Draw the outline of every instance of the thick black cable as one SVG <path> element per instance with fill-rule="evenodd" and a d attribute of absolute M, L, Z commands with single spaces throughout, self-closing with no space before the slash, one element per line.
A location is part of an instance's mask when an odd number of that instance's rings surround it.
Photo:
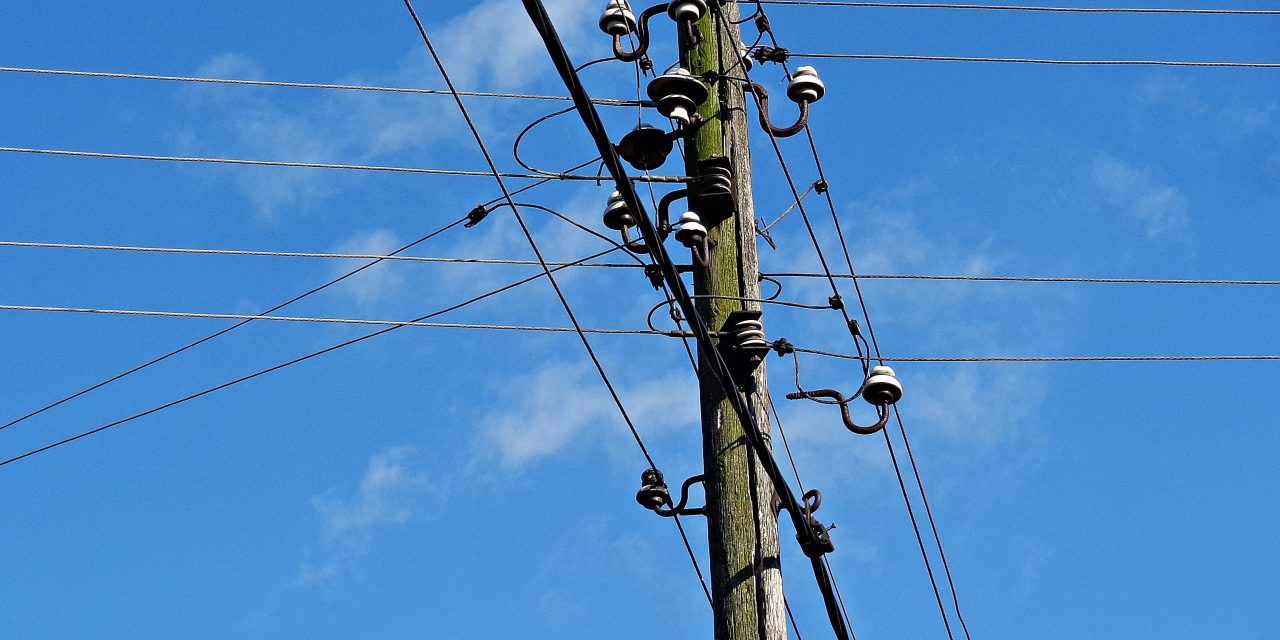
<path fill-rule="evenodd" d="M 0 73 L 21 73 L 25 74 L 148 80 L 193 83 L 325 89 L 336 90 L 401 93 L 435 95 L 450 95 L 450 91 L 439 89 L 300 82 L 200 77 L 128 73 L 13 67 L 0 67 Z M 506 92 L 460 91 L 465 96 L 554 101 L 570 101 L 567 96 L 538 95 Z M 596 99 L 595 103 L 599 105 L 629 107 L 635 105 L 632 101 L 617 99 Z M 652 104 L 644 100 L 645 105 Z"/>
<path fill-rule="evenodd" d="M 124 418 L 120 419 L 7 459 L 0 462 L 1 467 L 70 443 L 164 410 L 317 357 L 402 328 L 407 325 L 399 324 L 390 326 L 272 366 L 151 408 Z M 519 280 L 453 305 L 415 318 L 409 322 L 421 322 L 467 306 L 544 276 L 546 274 L 537 274 L 532 276 Z M 616 251 L 616 246 L 582 259 L 589 260 Z M 568 268 L 564 266 L 552 270 Z"/>
<path fill-rule="evenodd" d="M 656 464 L 607 375 L 589 340 L 583 332 L 570 304 L 553 276 L 532 234 L 520 213 L 520 209 L 507 188 L 502 174 L 498 169 L 465 105 L 413 6 L 411 0 L 403 0 L 436 66 L 453 95 L 454 100 L 507 202 L 566 313 L 571 323 L 575 328 L 585 349 L 643 455 L 651 467 L 656 468 Z"/>
<path fill-rule="evenodd" d="M 889 434 L 888 430 L 882 430 L 887 448 L 892 461 L 907 511 L 928 573 L 933 591 L 946 631 L 948 638 L 954 639 L 954 637 L 946 610 L 941 594 L 934 576 L 932 567 L 908 493 Z"/>
<path fill-rule="evenodd" d="M 840 0 L 756 0 L 756 4 L 802 6 L 884 8 L 947 9 L 978 10 L 991 10 L 1045 12 L 1102 13 L 1188 14 L 1233 15 L 1280 15 L 1280 10 L 1208 9 L 1182 8 L 1100 7 L 1096 8 L 1084 7 L 1065 7 L 934 3 L 873 2 Z"/>
<path fill-rule="evenodd" d="M 961 612 L 954 581 L 949 564 L 932 512 L 917 464 L 916 464 L 904 423 L 896 404 L 893 409 L 899 429 L 910 463 L 934 538 L 938 548 L 940 557 L 948 583 L 957 618 L 967 639 L 971 637 L 965 621 Z"/>
<path fill-rule="evenodd" d="M 790 58 L 872 60 L 1002 63 L 1049 65 L 1116 66 L 1155 66 L 1200 67 L 1255 68 L 1280 68 L 1280 63 L 1263 62 L 1213 61 L 1135 60 L 1103 60 L 1018 58 L 1006 57 L 949 56 L 897 54 L 817 53 L 813 52 L 787 52 Z"/>
<path fill-rule="evenodd" d="M 602 159 L 625 202 L 637 215 L 637 222 L 645 242 L 651 249 L 651 256 L 671 291 L 680 301 L 682 311 L 690 323 L 700 348 L 705 357 L 708 371 L 721 385 L 730 404 L 743 423 L 747 443 L 755 449 L 764 469 L 778 492 L 803 545 L 811 545 L 816 539 L 795 497 L 772 456 L 763 445 L 762 435 L 731 372 L 716 348 L 706 324 L 697 313 L 683 281 L 680 277 L 619 158 L 600 119 L 579 79 L 550 18 L 540 0 L 521 0 L 545 44 L 552 61 L 574 100 L 584 123 L 601 154 Z M 833 629 L 840 640 L 845 640 L 848 636 L 831 588 L 829 573 L 817 558 L 811 562 L 819 589 L 823 595 Z"/>
<path fill-rule="evenodd" d="M 11 420 L 0 426 L 0 430 L 6 429 L 79 397 L 152 366 L 204 343 L 215 339 L 239 328 L 253 321 L 252 317 L 241 321 L 124 371 Z M 347 279 L 385 260 L 381 257 L 374 260 L 298 295 L 292 297 L 258 314 L 258 316 L 266 316 Z M 468 220 L 465 216 L 425 235 L 391 252 L 388 256 L 394 256 L 410 249 Z"/>

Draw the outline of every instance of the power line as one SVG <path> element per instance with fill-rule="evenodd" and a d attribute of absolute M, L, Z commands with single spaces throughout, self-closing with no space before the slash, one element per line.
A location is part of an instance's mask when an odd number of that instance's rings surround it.
<path fill-rule="evenodd" d="M 253 320 L 246 319 L 168 352 L 59 399 L 27 413 L 0 426 L 0 430 L 8 428 L 102 387 L 124 378 L 239 328 Z M 259 316 L 265 316 L 336 284 L 361 272 L 381 262 L 385 258 L 378 258 L 280 303 L 262 312 Z M 467 221 L 468 217 L 463 217 L 447 224 L 393 251 L 392 255 L 408 250 L 454 227 Z"/>
<path fill-rule="evenodd" d="M 981 62 L 988 63 L 1012 63 L 1050 65 L 1144 65 L 1194 67 L 1279 68 L 1280 63 L 1258 62 L 1186 61 L 1160 60 L 1089 60 L 994 57 L 940 56 L 915 55 L 835 53 L 811 53 L 787 52 L 790 58 L 888 60 L 919 61 Z"/>
<path fill-rule="evenodd" d="M 320 356 L 402 328 L 409 323 L 399 323 L 307 354 L 202 390 L 118 420 L 114 421 L 0 461 L 1 467 L 79 440 L 164 410 Z M 459 309 L 507 290 L 543 275 L 543 274 L 511 283 L 461 302 L 415 318 L 410 322 L 419 323 L 434 317 Z M 583 259 L 588 260 L 618 249 L 613 247 L 596 254 Z"/>
<path fill-rule="evenodd" d="M 488 165 L 496 182 L 528 242 L 573 326 L 587 354 L 592 361 L 603 383 L 610 394 L 620 414 L 635 440 L 638 447 L 653 469 L 656 465 L 595 352 L 583 329 L 580 325 L 566 297 L 553 275 L 518 207 L 506 185 L 478 129 L 473 121 L 442 60 L 435 48 L 410 0 L 403 0 L 436 66 L 449 89 L 458 108 Z M 677 520 L 677 529 L 703 589 L 710 601 L 710 592 L 682 525 Z M 574 103 L 578 104 L 579 100 L 575 98 Z"/>
<path fill-rule="evenodd" d="M 378 254 L 201 248 L 20 241 L 0 241 L 0 247 L 117 251 L 122 252 L 149 252 L 183 254 L 229 255 L 326 259 L 376 259 L 394 261 L 441 263 L 538 266 L 539 262 L 534 260 L 458 257 L 410 256 Z M 1252 279 L 1123 278 L 1115 277 L 999 276 L 928 274 L 880 274 L 858 274 L 852 277 L 861 280 L 903 280 L 1049 283 L 1155 284 L 1170 285 L 1271 286 L 1280 285 L 1280 280 Z M 585 268 L 643 268 L 643 264 L 629 263 L 574 263 L 547 261 L 550 266 L 570 265 Z M 826 274 L 811 272 L 761 272 L 762 276 L 774 278 L 827 278 Z M 832 277 L 839 279 L 851 279 L 850 275 L 833 273 Z"/>
<path fill-rule="evenodd" d="M 1024 11 L 1041 12 L 1098 13 L 1181 14 L 1240 15 L 1280 15 L 1280 10 L 1205 9 L 1184 8 L 1104 8 L 997 5 L 939 3 L 863 2 L 836 0 L 757 0 L 759 4 L 774 5 L 883 8 L 946 9 Z"/>
<path fill-rule="evenodd" d="M 165 75 L 16 67 L 0 67 L 0 72 L 46 75 L 163 81 L 192 83 L 324 89 L 331 90 L 402 93 L 450 96 L 449 90 L 384 86 L 299 82 Z M 470 91 L 458 91 L 464 96 L 548 101 L 569 101 L 568 96 L 543 95 L 505 92 Z M 592 101 L 598 105 L 632 107 L 641 103 L 631 100 L 601 98 Z M 645 100 L 644 105 L 652 104 Z"/>
<path fill-rule="evenodd" d="M 364 165 L 329 163 L 198 157 L 173 156 L 68 150 L 10 147 L 0 147 L 1 152 L 103 158 L 195 163 L 328 169 L 369 171 L 477 177 L 492 177 L 489 171 L 445 169 L 375 165 Z M 564 173 L 550 176 L 551 179 L 562 180 L 599 181 L 598 177 Z M 634 179 L 657 182 L 687 182 L 686 178 L 673 176 L 652 176 Z M 547 179 L 549 176 L 514 173 L 502 173 L 502 177 L 518 179 Z"/>
<path fill-rule="evenodd" d="M 251 320 L 286 322 L 392 326 L 412 326 L 419 327 L 557 332 L 575 332 L 573 327 L 558 327 L 515 325 L 459 323 L 436 323 L 416 321 L 300 316 L 267 316 L 251 314 L 238 314 L 150 310 L 39 306 L 31 305 L 0 305 L 0 311 L 15 311 L 139 316 L 214 319 Z M 685 332 L 644 329 L 620 329 L 586 328 L 583 332 L 606 334 L 685 336 Z M 539 274 L 526 280 L 535 279 L 545 274 Z"/>
<path fill-rule="evenodd" d="M 906 357 L 884 356 L 884 360 L 894 362 L 917 363 L 972 363 L 995 362 L 1125 362 L 1180 361 L 1263 361 L 1280 360 L 1280 355 L 1264 354 L 1244 354 L 1240 355 L 1134 355 L 1092 356 L 959 356 L 937 357 Z M 859 356 L 820 350 L 796 347 L 797 352 L 848 360 L 862 360 Z"/>

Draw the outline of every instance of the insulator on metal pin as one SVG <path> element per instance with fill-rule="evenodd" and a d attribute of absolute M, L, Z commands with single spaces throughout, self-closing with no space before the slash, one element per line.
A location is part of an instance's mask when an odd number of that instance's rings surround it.
<path fill-rule="evenodd" d="M 613 191 L 609 198 L 604 212 L 603 219 L 605 226 L 611 229 L 621 231 L 637 224 L 633 215 L 621 193 L 617 191 Z"/>
<path fill-rule="evenodd" d="M 707 98 L 709 94 L 708 87 L 682 67 L 676 67 L 649 82 L 647 92 L 662 115 L 677 121 L 686 126 L 691 123 L 698 108 Z"/>
<path fill-rule="evenodd" d="M 674 20 L 678 22 L 695 22 L 701 19 L 707 10 L 707 3 L 703 0 L 674 0 L 668 4 L 667 13 Z"/>
<path fill-rule="evenodd" d="M 876 406 L 894 405 L 902 397 L 903 389 L 892 368 L 883 365 L 879 365 L 872 368 L 863 385 L 862 396 L 866 402 Z"/>
<path fill-rule="evenodd" d="M 626 0 L 610 0 L 604 12 L 599 21 L 599 27 L 604 33 L 614 36 L 624 36 L 635 31 L 637 27 L 636 19 Z"/>

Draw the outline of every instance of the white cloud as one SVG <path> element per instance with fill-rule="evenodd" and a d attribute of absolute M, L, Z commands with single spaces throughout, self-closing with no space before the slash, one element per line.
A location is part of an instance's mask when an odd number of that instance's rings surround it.
<path fill-rule="evenodd" d="M 500 396 L 505 400 L 481 419 L 486 428 L 483 437 L 485 448 L 493 451 L 507 468 L 516 467 L 555 454 L 572 445 L 593 442 L 600 435 L 612 440 L 630 437 L 617 409 L 591 363 L 549 363 L 536 371 L 504 381 L 503 389 L 518 389 L 519 393 L 507 393 Z M 697 393 L 679 393 L 679 389 L 687 389 L 688 380 L 675 373 L 660 378 L 637 383 L 613 379 L 625 406 L 643 437 L 697 420 Z"/>
<path fill-rule="evenodd" d="M 1094 184 L 1102 193 L 1110 204 L 1120 208 L 1143 224 L 1148 238 L 1160 238 L 1181 232 L 1188 224 L 1188 201 L 1184 194 L 1175 186 L 1159 183 L 1150 170 L 1140 169 L 1104 154 L 1094 159 L 1091 172 Z"/>
<path fill-rule="evenodd" d="M 343 281 L 338 291 L 353 298 L 358 305 L 366 310 L 379 303 L 394 298 L 403 288 L 404 278 L 397 269 L 406 266 L 392 261 L 383 261 Z M 385 229 L 378 229 L 358 234 L 336 247 L 334 252 L 373 255 L 387 255 L 404 244 L 393 232 Z M 335 276 L 349 272 L 354 268 L 354 263 L 342 261 L 333 267 Z"/>
<path fill-rule="evenodd" d="M 412 447 L 394 447 L 373 455 L 370 459 L 364 475 L 353 494 L 346 497 L 330 493 L 312 498 L 311 503 L 320 518 L 321 553 L 319 558 L 303 563 L 295 580 L 295 586 L 307 586 L 321 583 L 339 576 L 368 551 L 377 531 L 407 523 L 412 515 L 415 500 L 433 491 L 425 476 L 412 472 L 405 461 L 414 453 Z"/>

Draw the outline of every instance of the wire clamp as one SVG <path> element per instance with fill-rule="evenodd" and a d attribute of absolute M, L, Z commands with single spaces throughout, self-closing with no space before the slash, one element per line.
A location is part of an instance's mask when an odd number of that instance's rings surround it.
<path fill-rule="evenodd" d="M 840 310 L 844 308 L 844 304 L 842 298 L 838 293 L 834 295 L 830 296 L 828 301 L 830 308 L 836 310 Z"/>
<path fill-rule="evenodd" d="M 485 219 L 490 212 L 484 205 L 478 205 L 466 215 L 468 222 L 464 223 L 464 228 L 471 228 L 475 226 Z"/>
<path fill-rule="evenodd" d="M 788 60 L 790 55 L 788 50 L 784 48 L 761 45 L 754 48 L 752 56 L 757 62 L 766 63 L 764 62 L 784 63 Z M 766 20 L 766 28 L 767 26 L 767 18 Z"/>
<path fill-rule="evenodd" d="M 642 506 L 663 517 L 705 515 L 706 507 L 687 507 L 690 487 L 695 484 L 702 483 L 705 478 L 704 474 L 695 475 L 685 480 L 681 486 L 679 503 L 673 503 L 662 473 L 655 468 L 649 468 L 642 472 L 641 479 L 642 486 L 636 495 L 636 500 Z"/>
<path fill-rule="evenodd" d="M 827 192 L 829 188 L 829 185 L 827 181 L 823 179 L 819 179 L 821 180 L 815 181 L 812 185 L 816 193 L 823 194 Z"/>
<path fill-rule="evenodd" d="M 795 345 L 791 343 L 784 337 L 781 337 L 774 341 L 772 348 L 776 354 L 780 357 L 790 354 L 795 353 Z"/>

